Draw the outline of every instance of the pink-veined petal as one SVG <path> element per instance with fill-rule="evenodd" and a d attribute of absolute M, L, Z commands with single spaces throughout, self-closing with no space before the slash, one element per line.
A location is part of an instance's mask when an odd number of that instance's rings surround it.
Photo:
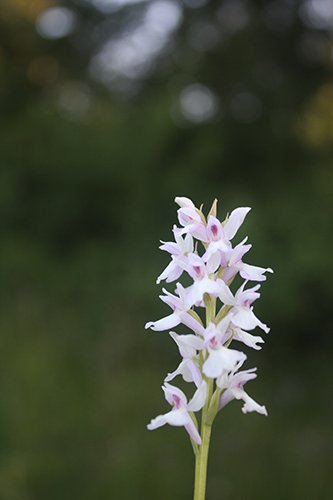
<path fill-rule="evenodd" d="M 233 374 L 230 378 L 230 380 L 229 384 L 231 389 L 238 387 L 238 388 L 242 387 L 250 380 L 256 379 L 257 375 L 256 373 L 257 367 L 250 369 Z"/>
<path fill-rule="evenodd" d="M 200 225 L 202 224 L 202 220 L 200 215 L 199 214 L 195 209 L 195 208 L 188 207 L 184 207 L 177 210 L 179 211 L 177 211 L 179 222 L 182 226 L 186 227 L 187 226 L 199 224 Z"/>
<path fill-rule="evenodd" d="M 221 240 L 224 236 L 224 232 L 220 221 L 215 217 L 211 215 L 208 220 L 208 222 L 206 230 L 210 241 L 216 241 Z"/>
<path fill-rule="evenodd" d="M 247 305 L 253 303 L 256 299 L 260 297 L 260 293 L 256 291 L 259 290 L 261 286 L 260 284 L 255 285 L 255 286 L 249 289 L 245 290 L 244 289 L 247 283 L 247 279 L 237 291 L 235 295 L 236 303 L 236 305 L 243 305 L 246 303 Z"/>
<path fill-rule="evenodd" d="M 185 407 L 187 406 L 187 399 L 184 393 L 179 388 L 172 385 L 168 383 L 165 383 L 165 384 L 162 388 L 164 392 L 165 398 L 168 402 L 171 405 L 175 405 L 174 404 L 177 398 L 178 402 L 178 403 Z"/>
<path fill-rule="evenodd" d="M 237 245 L 236 246 L 230 254 L 230 256 L 229 265 L 233 265 L 238 263 L 241 260 L 245 253 L 246 253 L 251 249 L 252 245 L 250 244 L 245 245 L 246 240 L 247 242 L 248 237 L 246 237 L 242 242 Z"/>
<path fill-rule="evenodd" d="M 253 368 L 248 370 L 235 373 L 237 369 L 241 366 L 242 362 L 240 362 L 233 372 L 229 373 L 225 372 L 216 381 L 218 387 L 224 390 L 220 397 L 219 406 L 219 410 L 228 404 L 232 399 L 243 399 L 244 403 L 246 401 L 248 405 L 243 407 L 242 410 L 245 414 L 248 411 L 258 411 L 258 406 L 259 408 L 259 413 L 264 413 L 266 411 L 265 407 L 261 407 L 254 402 L 245 392 L 242 386 L 257 376 L 255 372 L 257 368 Z"/>

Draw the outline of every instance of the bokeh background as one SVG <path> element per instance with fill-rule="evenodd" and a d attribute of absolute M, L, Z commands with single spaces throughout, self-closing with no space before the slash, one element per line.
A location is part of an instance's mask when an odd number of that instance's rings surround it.
<path fill-rule="evenodd" d="M 239 205 L 253 207 L 237 236 L 239 242 L 246 234 L 253 245 L 246 262 L 275 269 L 262 286 L 262 296 L 254 308 L 259 318 L 272 327 L 262 351 L 248 352 L 247 368 L 258 366 L 258 378 L 246 387 L 252 397 L 268 408 L 269 418 L 256 414 L 242 415 L 240 402 L 230 403 L 214 422 L 209 468 L 207 500 L 267 499 L 326 500 L 333 498 L 332 449 L 332 348 L 333 84 L 333 4 L 331 0 L 22 0 L 2 0 L 0 4 L 0 403 L 0 500 L 92 500 L 191 499 L 194 457 L 185 429 L 167 427 L 149 433 L 145 427 L 152 417 L 169 410 L 160 387 L 167 372 L 173 371 L 179 362 L 178 350 L 167 333 L 144 330 L 144 323 L 165 316 L 170 309 L 157 299 L 161 289 L 154 281 L 168 263 L 168 255 L 158 250 L 159 240 L 170 240 L 172 226 L 176 221 L 175 196 L 187 196 L 207 211 L 216 196 L 220 219 Z"/>

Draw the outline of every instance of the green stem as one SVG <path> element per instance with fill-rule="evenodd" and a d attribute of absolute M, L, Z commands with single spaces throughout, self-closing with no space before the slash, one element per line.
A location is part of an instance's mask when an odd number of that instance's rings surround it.
<path fill-rule="evenodd" d="M 195 475 L 194 496 L 194 500 L 205 500 L 206 485 L 207 469 L 208 456 L 210 439 L 211 431 L 211 426 L 204 423 L 203 422 L 201 435 L 202 443 L 199 447 L 198 453 L 196 455 Z"/>
<path fill-rule="evenodd" d="M 205 404 L 202 411 L 201 430 L 201 434 L 202 444 L 198 447 L 198 451 L 196 455 L 195 472 L 194 496 L 194 500 L 205 500 L 207 469 L 209 447 L 211 431 L 211 425 L 206 424 L 206 418 L 212 396 L 214 380 L 212 379 L 206 379 L 207 383 L 207 395 Z"/>
<path fill-rule="evenodd" d="M 205 500 L 208 457 L 211 432 L 211 425 L 206 424 L 207 418 L 207 413 L 209 409 L 212 397 L 214 385 L 214 380 L 205 378 L 207 383 L 207 395 L 205 404 L 202 410 L 201 431 L 201 438 L 202 442 L 199 446 L 196 455 L 195 472 L 194 495 L 194 500 Z M 205 298 L 206 314 L 206 325 L 208 326 L 210 322 L 213 322 L 215 317 L 216 303 L 216 298 L 207 295 Z M 202 365 L 206 356 L 200 351 L 200 367 L 202 370 Z"/>

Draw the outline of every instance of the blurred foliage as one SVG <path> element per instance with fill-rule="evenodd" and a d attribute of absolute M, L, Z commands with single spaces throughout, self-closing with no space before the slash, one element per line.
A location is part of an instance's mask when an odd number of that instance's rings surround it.
<path fill-rule="evenodd" d="M 207 210 L 215 196 L 219 199 L 218 214 L 221 218 L 237 206 L 253 207 L 240 231 L 239 240 L 247 234 L 253 246 L 247 262 L 273 268 L 255 311 L 272 329 L 261 352 L 249 352 L 248 367 L 258 366 L 259 376 L 248 392 L 269 410 L 269 418 L 241 413 L 237 401 L 225 409 L 214 425 L 207 500 L 249 498 L 331 499 L 333 490 L 330 466 L 332 459 L 332 342 L 330 317 L 332 297 L 333 140 L 331 39 L 327 28 L 305 24 L 299 14 L 306 2 L 243 2 L 252 20 L 238 30 L 227 30 L 220 11 L 231 3 L 210 1 L 192 9 L 189 0 L 182 5 L 183 20 L 147 74 L 130 82 L 122 80 L 129 94 L 95 81 L 88 70 L 90 60 L 111 37 L 120 37 L 134 23 L 138 23 L 150 2 L 130 4 L 114 12 L 102 12 L 87 1 L 3 1 L 0 5 L 0 193 L 1 227 L 0 380 L 0 497 L 5 500 L 94 499 L 191 498 L 193 471 L 192 450 L 184 429 L 165 428 L 149 434 L 144 427 L 152 417 L 167 410 L 160 387 L 164 376 L 178 365 L 178 352 L 167 335 L 143 330 L 144 323 L 167 314 L 154 281 L 168 261 L 168 256 L 158 251 L 159 239 L 169 241 L 176 218 L 174 196 L 187 196 Z M 197 82 L 213 90 L 218 97 L 219 111 L 213 118 L 195 123 L 182 116 L 179 98 L 184 88 Z M 74 10 L 79 20 L 76 31 L 55 41 L 38 35 L 34 22 L 45 9 L 57 5 Z M 205 22 L 218 31 L 220 42 L 198 49 L 198 24 Z"/>

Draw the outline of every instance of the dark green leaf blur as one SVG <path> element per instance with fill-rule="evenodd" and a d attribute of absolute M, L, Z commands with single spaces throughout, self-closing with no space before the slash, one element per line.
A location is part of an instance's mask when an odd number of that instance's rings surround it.
<path fill-rule="evenodd" d="M 172 226 L 177 222 L 175 196 L 188 196 L 207 213 L 215 197 L 218 201 L 218 215 L 221 220 L 237 206 L 253 207 L 236 237 L 237 243 L 247 235 L 253 246 L 245 262 L 275 269 L 264 284 L 254 312 L 272 328 L 261 351 L 247 351 L 246 368 L 258 367 L 258 378 L 245 388 L 254 399 L 268 408 L 268 418 L 258 414 L 242 415 L 240 401 L 233 401 L 218 415 L 214 424 L 209 464 L 207 500 L 328 500 L 332 498 L 333 402 L 332 351 L 333 249 L 333 8 L 328 0 L 63 0 L 1 0 L 0 11 L 0 500 L 190 500 L 193 494 L 194 458 L 185 429 L 166 426 L 150 433 L 145 427 L 152 417 L 170 410 L 161 389 L 164 377 L 179 365 L 179 353 L 168 333 L 143 329 L 146 322 L 166 316 L 170 311 L 158 298 L 163 286 L 154 283 L 170 257 L 158 249 L 159 240 L 172 241 Z M 176 378 L 174 382 L 191 395 L 192 388 Z"/>

